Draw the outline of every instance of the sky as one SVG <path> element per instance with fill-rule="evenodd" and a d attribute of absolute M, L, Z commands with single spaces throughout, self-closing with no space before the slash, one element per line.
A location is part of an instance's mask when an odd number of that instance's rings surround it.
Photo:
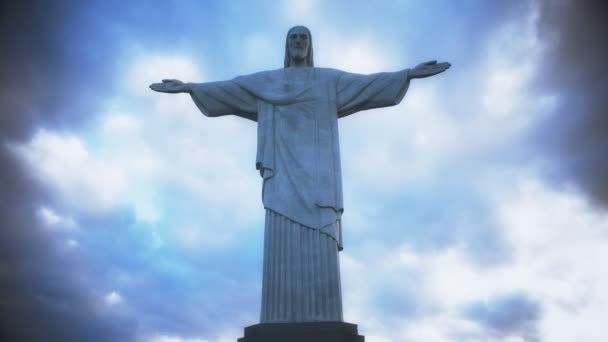
<path fill-rule="evenodd" d="M 401 105 L 362 112 L 340 120 L 345 212 L 343 218 L 344 250 L 340 255 L 345 321 L 358 324 L 360 333 L 373 342 L 559 342 L 608 340 L 604 317 L 608 317 L 608 275 L 603 272 L 608 256 L 608 85 L 608 57 L 604 34 L 608 9 L 601 1 L 548 0 L 476 1 L 344 1 L 296 0 L 274 1 L 25 1 L 0 5 L 0 82 L 0 341 L 225 342 L 241 337 L 245 326 L 259 323 L 264 212 L 261 200 L 261 180 L 255 168 L 256 123 L 233 116 L 210 118 L 202 116 L 188 96 L 153 93 L 147 85 L 169 77 L 194 82 L 215 81 L 282 67 L 285 35 L 290 26 L 305 25 L 312 30 L 316 65 L 360 73 L 401 70 L 429 60 L 450 61 L 452 69 L 435 77 L 413 81 Z"/>

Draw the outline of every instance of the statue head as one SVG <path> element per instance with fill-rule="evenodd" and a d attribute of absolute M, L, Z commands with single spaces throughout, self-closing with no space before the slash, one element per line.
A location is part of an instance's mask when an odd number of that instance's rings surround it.
<path fill-rule="evenodd" d="M 314 67 L 313 54 L 312 37 L 309 29 L 304 26 L 294 26 L 288 31 L 286 39 L 284 67 L 286 68 L 298 62 L 302 62 L 306 66 Z"/>

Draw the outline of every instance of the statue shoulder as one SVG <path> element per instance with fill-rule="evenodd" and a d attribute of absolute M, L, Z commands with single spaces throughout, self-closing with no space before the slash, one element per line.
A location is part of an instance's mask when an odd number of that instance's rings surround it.
<path fill-rule="evenodd" d="M 332 68 L 315 68 L 318 69 L 320 74 L 327 78 L 336 78 L 345 73 L 344 71 L 338 69 Z"/>
<path fill-rule="evenodd" d="M 272 82 L 285 79 L 285 74 L 286 70 L 282 68 L 272 70 L 262 71 L 246 75 L 239 76 L 234 79 L 238 84 L 261 84 L 272 83 Z M 337 69 L 329 68 L 312 67 L 312 69 L 316 75 L 315 78 L 328 81 L 332 80 L 336 80 L 345 72 Z"/>
<path fill-rule="evenodd" d="M 269 70 L 256 72 L 251 74 L 242 75 L 235 78 L 235 80 L 255 80 L 259 81 L 270 80 L 282 75 L 283 73 L 283 69 L 281 68 L 282 69 Z"/>

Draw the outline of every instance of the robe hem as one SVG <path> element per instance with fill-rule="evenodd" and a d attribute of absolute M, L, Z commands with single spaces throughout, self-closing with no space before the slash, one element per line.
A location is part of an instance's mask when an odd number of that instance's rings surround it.
<path fill-rule="evenodd" d="M 338 248 L 338 252 L 343 250 L 343 246 L 338 239 L 338 238 L 324 231 L 323 232 L 323 228 L 336 223 L 336 222 L 325 225 L 318 228 L 312 227 L 308 225 L 302 223 L 298 221 L 294 220 L 288 216 L 281 213 L 271 208 L 264 206 L 264 209 L 272 212 L 278 215 L 282 216 L 291 221 L 296 223 L 305 228 L 319 231 L 322 234 L 326 235 L 330 237 L 335 241 Z M 341 231 L 337 233 L 341 235 Z M 342 221 L 340 220 L 335 220 L 338 221 Z M 341 226 L 339 229 L 341 230 Z"/>

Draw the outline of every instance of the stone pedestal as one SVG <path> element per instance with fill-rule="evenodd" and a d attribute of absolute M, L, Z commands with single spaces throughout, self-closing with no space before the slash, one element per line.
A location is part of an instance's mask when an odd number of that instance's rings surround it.
<path fill-rule="evenodd" d="M 238 342 L 365 342 L 364 336 L 358 334 L 357 325 L 343 322 L 299 322 L 297 323 L 262 323 L 246 327 L 244 337 L 238 339 Z"/>

